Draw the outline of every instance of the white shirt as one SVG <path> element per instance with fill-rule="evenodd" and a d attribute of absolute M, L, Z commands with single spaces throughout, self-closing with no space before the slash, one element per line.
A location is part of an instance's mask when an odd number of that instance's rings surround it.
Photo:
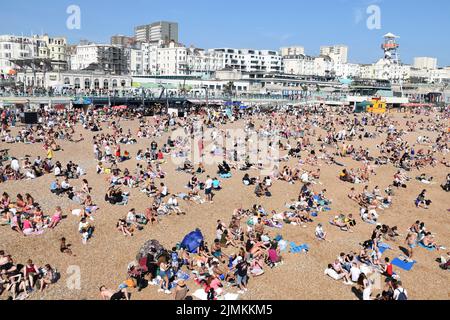
<path fill-rule="evenodd" d="M 351 279 L 353 282 L 357 282 L 361 273 L 361 271 L 358 267 L 352 266 L 350 270 L 351 275 Z"/>
<path fill-rule="evenodd" d="M 206 180 L 205 184 L 205 188 L 208 189 L 212 188 L 212 186 L 213 180 L 211 179 L 207 179 L 209 180 Z"/>
<path fill-rule="evenodd" d="M 11 168 L 15 171 L 19 171 L 20 167 L 19 162 L 17 159 L 13 159 L 11 162 Z"/>
<path fill-rule="evenodd" d="M 168 200 L 168 203 L 166 204 L 174 206 L 178 206 L 178 203 L 176 198 L 172 197 Z"/>
<path fill-rule="evenodd" d="M 363 291 L 363 300 L 367 301 L 372 299 L 369 297 L 371 296 L 372 288 L 372 286 L 370 280 L 366 279 L 368 280 L 364 280 L 364 283 L 365 287 Z"/>
<path fill-rule="evenodd" d="M 403 288 L 397 288 L 396 290 L 395 288 L 394 294 L 393 296 L 394 300 L 398 300 L 398 298 L 400 294 L 401 293 L 403 292 L 406 296 L 407 298 L 408 296 L 407 291 Z"/>
<path fill-rule="evenodd" d="M 66 189 L 70 188 L 70 184 L 68 182 L 64 181 L 61 183 L 61 187 L 64 189 Z"/>
<path fill-rule="evenodd" d="M 131 212 L 128 212 L 126 219 L 127 222 L 135 222 L 136 220 L 136 218 L 133 212 L 129 211 Z"/>
<path fill-rule="evenodd" d="M 323 235 L 324 233 L 322 228 L 318 226 L 315 231 L 316 236 L 323 237 Z"/>
<path fill-rule="evenodd" d="M 61 174 L 61 172 L 60 168 L 56 166 L 54 172 L 55 176 L 57 176 Z"/>

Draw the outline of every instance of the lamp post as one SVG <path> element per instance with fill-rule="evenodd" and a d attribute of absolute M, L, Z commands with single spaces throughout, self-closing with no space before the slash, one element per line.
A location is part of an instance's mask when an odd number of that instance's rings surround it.
<path fill-rule="evenodd" d="M 206 104 L 208 109 L 209 105 L 209 90 L 208 85 L 207 87 L 206 85 L 201 88 L 204 89 L 206 94 Z"/>

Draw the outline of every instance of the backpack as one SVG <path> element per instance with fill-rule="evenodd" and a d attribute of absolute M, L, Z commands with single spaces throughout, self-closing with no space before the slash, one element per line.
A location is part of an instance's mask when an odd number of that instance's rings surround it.
<path fill-rule="evenodd" d="M 408 299 L 405 293 L 404 288 L 403 291 L 400 292 L 397 298 L 397 300 L 408 300 Z"/>

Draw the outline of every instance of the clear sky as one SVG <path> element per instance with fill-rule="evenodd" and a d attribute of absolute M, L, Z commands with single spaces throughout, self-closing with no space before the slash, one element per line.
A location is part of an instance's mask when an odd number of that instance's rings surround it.
<path fill-rule="evenodd" d="M 65 35 L 71 43 L 77 43 L 81 39 L 102 43 L 109 43 L 110 35 L 121 34 L 133 35 L 134 26 L 161 20 L 175 21 L 179 23 L 180 41 L 186 45 L 193 45 L 203 48 L 226 47 L 263 49 L 277 49 L 282 46 L 293 45 L 303 45 L 307 55 L 318 55 L 320 45 L 345 44 L 349 46 L 349 61 L 357 63 L 373 63 L 382 56 L 380 45 L 384 34 L 391 32 L 400 36 L 400 57 L 404 63 L 412 63 L 414 56 L 430 56 L 437 57 L 439 66 L 450 66 L 450 1 L 446 0 L 248 0 L 132 0 L 125 1 L 113 0 L 13 0 L 2 1 L 0 13 L 0 34 L 28 35 L 43 32 L 52 35 Z M 81 10 L 81 30 L 70 30 L 65 26 L 68 16 L 66 12 L 68 5 L 78 5 Z M 369 17 L 366 9 L 371 5 L 378 5 L 381 11 L 381 29 L 369 29 L 366 22 Z"/>

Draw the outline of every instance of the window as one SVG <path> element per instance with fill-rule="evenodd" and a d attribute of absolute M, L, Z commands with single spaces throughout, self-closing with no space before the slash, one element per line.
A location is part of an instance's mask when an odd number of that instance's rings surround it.
<path fill-rule="evenodd" d="M 118 84 L 116 79 L 114 79 L 112 85 L 113 88 L 117 88 Z"/>
<path fill-rule="evenodd" d="M 66 77 L 64 80 L 64 84 L 66 85 L 70 85 L 70 79 Z"/>
<path fill-rule="evenodd" d="M 95 79 L 94 82 L 94 87 L 95 89 L 99 89 L 100 87 L 100 83 L 99 79 Z"/>
<path fill-rule="evenodd" d="M 80 79 L 79 78 L 75 78 L 74 83 L 75 89 L 80 89 L 81 87 L 80 83 Z"/>
<path fill-rule="evenodd" d="M 103 83 L 103 88 L 105 89 L 109 89 L 109 83 L 107 79 L 105 79 Z"/>
<path fill-rule="evenodd" d="M 91 82 L 89 78 L 86 78 L 84 83 L 84 87 L 87 91 L 88 88 L 89 90 L 91 86 Z"/>

